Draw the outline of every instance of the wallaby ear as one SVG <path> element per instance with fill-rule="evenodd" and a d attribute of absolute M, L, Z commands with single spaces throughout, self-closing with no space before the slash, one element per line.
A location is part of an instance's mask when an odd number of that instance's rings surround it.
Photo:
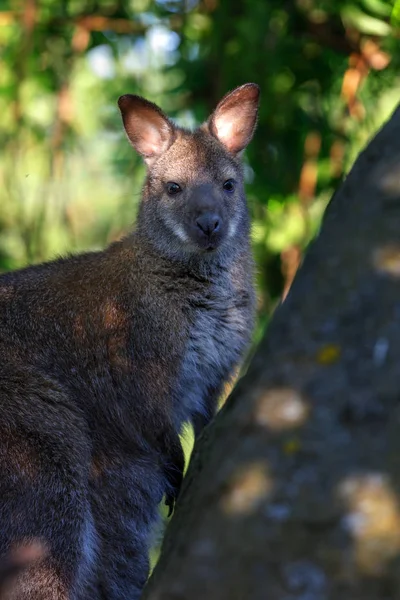
<path fill-rule="evenodd" d="M 173 125 L 163 113 L 156 105 L 137 95 L 126 94 L 119 98 L 118 103 L 126 133 L 131 144 L 144 159 L 149 166 L 170 147 L 175 138 L 175 129 Z"/>
<path fill-rule="evenodd" d="M 253 83 L 247 83 L 237 88 L 228 94 L 222 99 L 209 119 L 208 124 L 210 132 L 227 148 L 229 152 L 236 154 L 243 150 L 251 140 L 257 123 L 257 118 L 260 90 L 258 85 Z"/>

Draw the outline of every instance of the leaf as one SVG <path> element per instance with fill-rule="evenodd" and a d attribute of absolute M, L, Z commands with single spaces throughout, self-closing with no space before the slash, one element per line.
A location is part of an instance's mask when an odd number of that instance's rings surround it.
<path fill-rule="evenodd" d="M 363 0 L 363 3 L 367 10 L 370 12 L 383 17 L 388 17 L 391 13 L 391 8 L 387 1 L 385 3 L 381 0 Z"/>
<path fill-rule="evenodd" d="M 360 32 L 366 34 L 380 36 L 388 36 L 393 31 L 390 25 L 384 21 L 366 14 L 360 9 L 355 6 L 345 6 L 341 12 L 341 17 L 345 26 L 351 26 L 355 28 Z"/>
<path fill-rule="evenodd" d="M 395 1 L 391 14 L 391 22 L 394 26 L 399 27 L 400 27 L 400 0 L 395 0 Z"/>

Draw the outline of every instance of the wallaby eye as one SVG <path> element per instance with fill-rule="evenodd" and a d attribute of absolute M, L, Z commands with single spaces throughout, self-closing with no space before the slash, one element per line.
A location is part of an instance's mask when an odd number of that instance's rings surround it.
<path fill-rule="evenodd" d="M 235 183 L 233 179 L 228 179 L 228 180 L 224 182 L 223 187 L 224 190 L 230 193 L 232 193 L 233 192 L 235 187 Z"/>
<path fill-rule="evenodd" d="M 167 193 L 170 195 L 175 195 L 182 191 L 180 185 L 174 182 L 168 182 L 166 186 L 167 190 Z"/>

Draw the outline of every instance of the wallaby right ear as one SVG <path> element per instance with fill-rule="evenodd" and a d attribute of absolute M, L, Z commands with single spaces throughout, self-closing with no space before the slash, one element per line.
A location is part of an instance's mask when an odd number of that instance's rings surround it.
<path fill-rule="evenodd" d="M 118 103 L 121 113 L 125 130 L 131 144 L 144 159 L 149 166 L 170 147 L 175 138 L 175 129 L 173 125 L 163 113 L 156 105 L 137 95 L 126 94 L 119 98 Z"/>

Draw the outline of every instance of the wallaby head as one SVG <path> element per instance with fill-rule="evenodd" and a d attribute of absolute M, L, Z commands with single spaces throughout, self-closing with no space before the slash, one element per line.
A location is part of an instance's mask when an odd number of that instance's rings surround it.
<path fill-rule="evenodd" d="M 188 131 L 173 124 L 156 105 L 136 95 L 124 95 L 119 98 L 119 104 L 126 133 L 131 144 L 143 158 L 148 169 L 137 225 L 138 233 L 144 236 L 164 255 L 182 260 L 200 257 L 209 261 L 218 256 L 232 256 L 240 245 L 241 239 L 247 240 L 249 231 L 249 220 L 244 190 L 241 154 L 251 139 L 256 126 L 259 96 L 259 88 L 256 84 L 248 83 L 227 94 L 219 103 L 207 122 L 193 132 Z"/>

